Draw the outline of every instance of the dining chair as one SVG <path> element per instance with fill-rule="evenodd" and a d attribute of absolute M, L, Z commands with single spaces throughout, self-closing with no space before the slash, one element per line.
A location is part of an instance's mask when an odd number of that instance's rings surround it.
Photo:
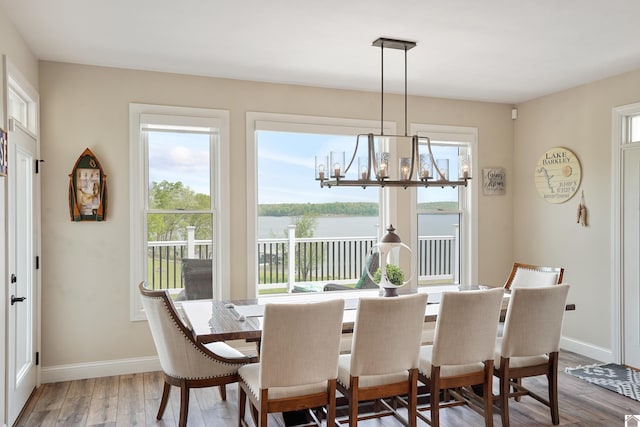
<path fill-rule="evenodd" d="M 469 403 L 469 399 L 484 407 L 485 426 L 489 427 L 493 426 L 492 394 L 493 362 L 496 338 L 496 333 L 504 291 L 503 287 L 488 290 L 457 292 L 443 292 L 435 327 L 433 345 L 422 346 L 420 350 L 419 379 L 428 388 L 431 400 L 427 406 L 419 408 L 420 411 L 430 410 L 430 420 L 418 412 L 418 417 L 435 427 L 439 426 L 439 409 Z M 462 387 L 482 386 L 482 398 L 469 391 L 463 392 Z M 448 398 L 453 397 L 454 401 L 440 402 L 441 393 Z"/>
<path fill-rule="evenodd" d="M 229 346 L 221 342 L 204 345 L 194 340 L 192 333 L 183 322 L 166 290 L 149 290 L 144 282 L 140 282 L 139 287 L 142 302 L 164 375 L 164 388 L 157 416 L 158 421 L 162 418 L 168 402 L 171 386 L 180 387 L 181 393 L 180 403 L 179 426 L 186 426 L 189 406 L 189 396 L 191 388 L 218 386 L 222 399 L 226 400 L 226 384 L 237 382 L 239 367 L 258 359 L 253 356 L 247 356 Z"/>
<path fill-rule="evenodd" d="M 257 427 L 266 427 L 269 413 L 295 411 L 326 407 L 327 425 L 334 425 L 336 406 L 336 384 L 340 338 L 344 309 L 344 299 L 337 299 L 312 303 L 294 303 L 290 304 L 270 303 L 265 306 L 260 356 L 260 362 L 246 365 L 239 369 L 239 426 L 247 426 L 245 419 L 245 409 L 248 397 L 252 417 Z M 309 411 L 315 423 L 320 425 L 320 421 L 313 411 Z"/>
<path fill-rule="evenodd" d="M 512 290 L 510 301 L 507 311 L 503 336 L 498 342 L 495 358 L 494 375 L 499 378 L 499 399 L 502 415 L 502 427 L 509 427 L 509 398 L 528 395 L 549 407 L 553 425 L 559 424 L 559 417 L 557 383 L 558 356 L 562 325 L 569 284 L 555 286 L 534 288 L 516 288 Z M 546 375 L 548 382 L 548 399 L 545 399 L 522 386 L 521 378 Z"/>
<path fill-rule="evenodd" d="M 535 287 L 556 285 L 562 283 L 564 268 L 558 267 L 549 267 L 518 263 L 516 262 L 513 266 L 509 276 L 504 285 L 505 290 L 518 287 Z"/>
<path fill-rule="evenodd" d="M 358 408 L 360 402 L 373 401 L 385 407 L 386 411 L 369 414 L 367 418 L 393 415 L 400 417 L 396 410 L 383 399 L 406 395 L 408 411 L 406 422 L 410 426 L 416 426 L 417 384 L 417 373 L 420 342 L 428 294 L 415 294 L 396 297 L 378 297 L 360 298 L 354 326 L 351 354 L 340 355 L 337 388 L 347 398 L 349 409 L 349 426 L 356 426 L 358 422 Z"/>
<path fill-rule="evenodd" d="M 558 267 L 549 267 L 518 263 L 516 262 L 513 266 L 509 276 L 504 285 L 505 289 L 529 287 L 552 286 L 562 283 L 564 271 L 564 268 Z M 497 336 L 501 337 L 503 333 L 504 323 L 502 320 L 498 326 L 498 331 Z"/>

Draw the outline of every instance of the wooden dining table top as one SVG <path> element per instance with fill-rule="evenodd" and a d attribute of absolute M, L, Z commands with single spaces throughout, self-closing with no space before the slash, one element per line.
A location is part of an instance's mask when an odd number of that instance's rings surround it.
<path fill-rule="evenodd" d="M 265 304 L 286 302 L 303 303 L 340 298 L 345 299 L 345 309 L 343 313 L 343 333 L 352 333 L 357 313 L 357 298 L 379 296 L 378 290 L 356 290 L 358 291 L 317 292 L 275 297 L 263 297 L 255 299 L 230 300 L 226 301 L 204 300 L 182 301 L 182 309 L 185 320 L 192 331 L 196 341 L 203 343 L 243 339 L 249 341 L 256 341 L 260 339 L 262 330 L 263 318 L 261 314 Z M 425 292 L 429 294 L 424 320 L 426 322 L 435 322 L 439 311 L 439 302 L 442 292 L 451 291 L 458 291 L 458 285 L 420 287 L 417 292 Z M 505 316 L 509 301 L 509 294 L 505 293 L 501 309 L 501 319 Z M 566 310 L 575 310 L 575 304 L 566 304 Z"/>

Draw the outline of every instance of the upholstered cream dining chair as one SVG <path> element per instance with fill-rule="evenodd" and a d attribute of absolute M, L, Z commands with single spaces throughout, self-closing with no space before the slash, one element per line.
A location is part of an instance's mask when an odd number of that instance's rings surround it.
<path fill-rule="evenodd" d="M 359 402 L 376 400 L 388 410 L 372 416 L 398 415 L 393 408 L 381 399 L 399 396 L 408 396 L 408 416 L 406 421 L 409 426 L 416 426 L 417 384 L 417 371 L 419 350 L 428 294 L 415 294 L 397 297 L 373 297 L 360 299 L 353 334 L 351 354 L 339 355 L 338 390 L 347 398 L 349 406 L 349 427 L 357 426 Z"/>
<path fill-rule="evenodd" d="M 504 286 L 505 289 L 524 287 L 535 287 L 556 285 L 562 283 L 564 268 L 558 267 L 549 267 L 518 263 L 516 262 L 513 266 L 509 276 Z"/>
<path fill-rule="evenodd" d="M 494 374 L 499 378 L 500 388 L 500 402 L 503 427 L 509 427 L 509 397 L 528 395 L 549 407 L 553 425 L 559 424 L 557 381 L 558 356 L 562 325 L 569 285 L 563 285 L 534 288 L 516 288 L 512 290 L 509 306 L 507 310 L 503 337 L 499 341 L 495 355 L 495 365 Z M 548 400 L 528 390 L 522 386 L 520 379 L 540 375 L 546 375 L 548 382 Z M 510 392 L 510 387 L 514 387 L 514 392 Z"/>
<path fill-rule="evenodd" d="M 484 411 L 485 425 L 489 427 L 493 426 L 492 395 L 493 362 L 497 328 L 504 292 L 502 287 L 488 290 L 456 292 L 443 292 L 436 322 L 433 345 L 420 347 L 419 381 L 426 385 L 430 393 L 430 404 L 420 410 L 430 410 L 430 421 L 421 414 L 417 416 L 434 427 L 439 427 L 439 409 L 459 405 L 467 403 L 461 393 L 451 390 L 443 395 L 453 396 L 456 400 L 441 403 L 439 399 L 441 391 L 483 385 L 483 401 Z M 466 398 L 479 399 L 474 394 L 468 393 Z"/>
<path fill-rule="evenodd" d="M 195 341 L 192 334 L 181 319 L 167 291 L 163 290 L 150 290 L 146 288 L 146 283 L 142 282 L 139 286 L 142 302 L 164 374 L 164 389 L 156 419 L 161 419 L 166 408 L 172 384 L 180 388 L 181 392 L 180 405 L 179 426 L 186 426 L 187 421 L 190 389 L 195 388 L 218 386 L 222 399 L 226 399 L 225 385 L 237 381 L 237 372 L 240 366 L 258 360 L 254 357 L 245 355 L 222 342 L 204 345 Z"/>
<path fill-rule="evenodd" d="M 259 427 L 266 427 L 269 413 L 327 407 L 327 426 L 333 426 L 335 418 L 336 404 L 336 381 L 338 370 L 339 347 L 344 307 L 344 299 L 337 299 L 322 302 L 285 304 L 275 303 L 266 304 L 265 308 L 260 355 L 260 362 L 243 366 L 239 370 L 239 426 L 247 426 L 245 419 L 245 411 L 247 396 L 249 401 L 254 422 Z M 311 412 L 316 424 L 320 425 L 320 420 Z"/>

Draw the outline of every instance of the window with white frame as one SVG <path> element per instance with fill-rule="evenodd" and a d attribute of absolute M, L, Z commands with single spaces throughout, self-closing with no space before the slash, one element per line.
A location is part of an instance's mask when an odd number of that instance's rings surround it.
<path fill-rule="evenodd" d="M 417 188 L 415 210 L 415 240 L 418 286 L 424 286 L 438 284 L 473 284 L 475 279 L 475 241 L 477 216 L 473 201 L 477 183 L 472 179 L 467 187 L 442 187 Z M 459 178 L 459 158 L 470 158 L 473 166 L 475 159 L 477 132 L 475 128 L 443 126 L 413 125 L 412 129 L 420 135 L 429 137 L 431 141 L 433 157 L 440 165 L 440 171 L 453 181 Z"/>
<path fill-rule="evenodd" d="M 11 62 L 7 61 L 7 106 L 8 118 L 12 120 L 33 135 L 37 136 L 39 131 L 38 124 L 39 95 L 14 67 Z"/>
<path fill-rule="evenodd" d="M 249 190 L 248 217 L 253 219 L 249 234 L 248 248 L 255 261 L 249 276 L 248 296 L 324 290 L 327 285 L 342 289 L 363 287 L 362 273 L 368 252 L 380 234 L 381 214 L 381 191 L 377 188 L 320 188 L 319 182 L 314 179 L 315 156 L 335 150 L 349 151 L 345 154 L 350 157 L 355 146 L 355 137 L 358 133 L 379 132 L 379 122 L 263 113 L 247 113 L 248 180 L 254 191 Z M 391 132 L 391 125 L 387 124 L 387 131 Z M 357 174 L 355 166 L 350 173 Z"/>
<path fill-rule="evenodd" d="M 228 297 L 229 292 L 226 274 L 228 261 L 225 257 L 228 252 L 228 182 L 226 170 L 228 162 L 228 115 L 226 111 L 193 108 L 130 104 L 131 206 L 132 293 L 134 301 L 132 305 L 132 319 L 141 318 L 137 284 L 144 279 L 151 289 L 168 289 L 175 301 Z"/>
<path fill-rule="evenodd" d="M 640 142 L 640 115 L 634 115 L 628 117 L 629 141 L 632 142 Z"/>

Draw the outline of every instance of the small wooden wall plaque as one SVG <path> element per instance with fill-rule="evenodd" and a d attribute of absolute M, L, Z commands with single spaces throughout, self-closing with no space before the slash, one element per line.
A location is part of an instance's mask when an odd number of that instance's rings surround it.
<path fill-rule="evenodd" d="M 106 221 L 107 215 L 107 177 L 104 173 L 100 163 L 88 147 L 81 155 L 76 162 L 70 175 L 69 190 L 69 205 L 71 221 Z"/>

